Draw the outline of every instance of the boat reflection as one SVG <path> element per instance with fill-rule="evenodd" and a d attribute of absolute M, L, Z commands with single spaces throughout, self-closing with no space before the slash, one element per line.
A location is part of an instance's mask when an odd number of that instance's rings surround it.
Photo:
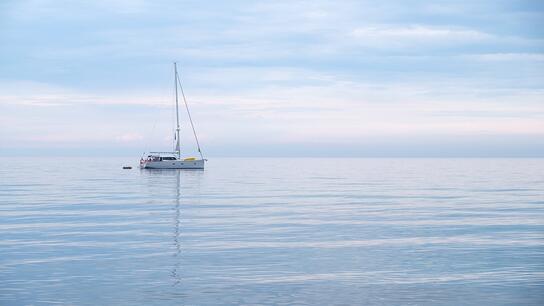
<path fill-rule="evenodd" d="M 168 198 L 173 200 L 173 237 L 174 247 L 173 258 L 174 256 L 173 265 L 170 274 L 173 280 L 173 286 L 176 286 L 182 282 L 183 238 L 183 206 L 199 204 L 200 200 L 199 196 L 200 192 L 201 182 L 205 174 L 205 171 L 191 171 L 175 169 L 142 169 L 141 174 L 148 177 L 148 184 L 151 193 L 155 194 L 157 198 Z M 172 196 L 168 196 L 171 192 Z M 168 188 L 171 186 L 175 188 Z"/>
<path fill-rule="evenodd" d="M 173 287 L 178 285 L 182 282 L 183 240 L 183 205 L 192 205 L 200 203 L 200 185 L 205 172 L 203 171 L 191 171 L 175 169 L 164 169 L 160 170 L 150 169 L 146 169 L 142 172 L 151 178 L 150 185 L 165 187 L 172 186 L 175 188 L 170 189 L 172 193 L 173 205 L 173 240 L 174 244 L 173 261 L 173 266 L 170 272 L 173 282 Z M 168 189 L 164 190 L 160 189 L 165 193 Z M 187 196 L 184 199 L 183 195 Z"/>

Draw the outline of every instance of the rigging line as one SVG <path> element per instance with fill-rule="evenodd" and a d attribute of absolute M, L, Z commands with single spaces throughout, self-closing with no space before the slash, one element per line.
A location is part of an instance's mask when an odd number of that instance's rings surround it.
<path fill-rule="evenodd" d="M 180 78 L 178 73 L 177 77 L 178 83 L 180 87 L 180 89 L 188 115 L 188 116 L 193 132 L 197 145 L 198 151 L 202 159 L 204 159 L 203 156 L 199 143 L 197 135 L 195 129 L 192 119 L 184 93 L 181 83 Z"/>

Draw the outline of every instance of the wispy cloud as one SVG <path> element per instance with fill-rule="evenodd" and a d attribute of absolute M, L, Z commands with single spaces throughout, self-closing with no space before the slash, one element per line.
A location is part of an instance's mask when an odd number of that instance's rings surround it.
<path fill-rule="evenodd" d="M 461 29 L 441 27 L 433 27 L 417 25 L 412 25 L 403 27 L 395 26 L 370 26 L 357 28 L 352 31 L 352 36 L 358 39 L 365 39 L 394 40 L 401 39 L 414 40 L 417 42 L 431 40 L 435 42 L 438 40 L 446 40 L 452 43 L 465 42 L 471 42 L 488 39 L 494 36 L 480 31 L 469 29 Z"/>
<path fill-rule="evenodd" d="M 467 59 L 471 59 L 485 61 L 496 61 L 501 62 L 506 61 L 513 62 L 511 61 L 518 62 L 544 62 L 544 53 L 486 53 L 482 54 L 473 54 L 462 56 Z"/>
<path fill-rule="evenodd" d="M 25 0 L 2 3 L 0 38 L 4 43 L 0 53 L 0 121 L 2 143 L 12 146 L 26 146 L 32 134 L 34 143 L 47 144 L 107 143 L 113 146 L 145 142 L 156 118 L 161 117 L 155 128 L 164 132 L 156 141 L 169 144 L 172 97 L 171 60 L 180 60 L 186 91 L 204 141 L 216 143 L 244 143 L 249 146 L 264 143 L 305 143 L 309 141 L 359 143 L 370 137 L 426 137 L 432 135 L 486 135 L 490 134 L 541 135 L 543 130 L 544 38 L 535 26 L 539 8 L 526 3 L 480 1 L 476 3 L 412 1 L 344 1 L 340 3 L 325 1 L 224 2 L 204 3 L 196 1 L 129 1 L 125 0 L 84 2 L 72 1 Z"/>

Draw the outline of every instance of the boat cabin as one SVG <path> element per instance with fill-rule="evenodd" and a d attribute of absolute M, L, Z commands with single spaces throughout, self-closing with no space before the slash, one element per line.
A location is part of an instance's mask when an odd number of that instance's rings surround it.
<path fill-rule="evenodd" d="M 146 161 L 155 161 L 153 162 L 162 161 L 168 161 L 177 160 L 177 157 L 170 155 L 166 155 L 166 156 L 158 154 L 151 154 L 147 156 Z"/>

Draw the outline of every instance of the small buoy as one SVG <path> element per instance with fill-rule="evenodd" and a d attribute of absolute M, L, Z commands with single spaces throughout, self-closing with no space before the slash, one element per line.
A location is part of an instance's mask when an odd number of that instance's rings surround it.
<path fill-rule="evenodd" d="M 130 166 L 123 166 L 123 169 L 132 169 L 132 167 Z"/>

